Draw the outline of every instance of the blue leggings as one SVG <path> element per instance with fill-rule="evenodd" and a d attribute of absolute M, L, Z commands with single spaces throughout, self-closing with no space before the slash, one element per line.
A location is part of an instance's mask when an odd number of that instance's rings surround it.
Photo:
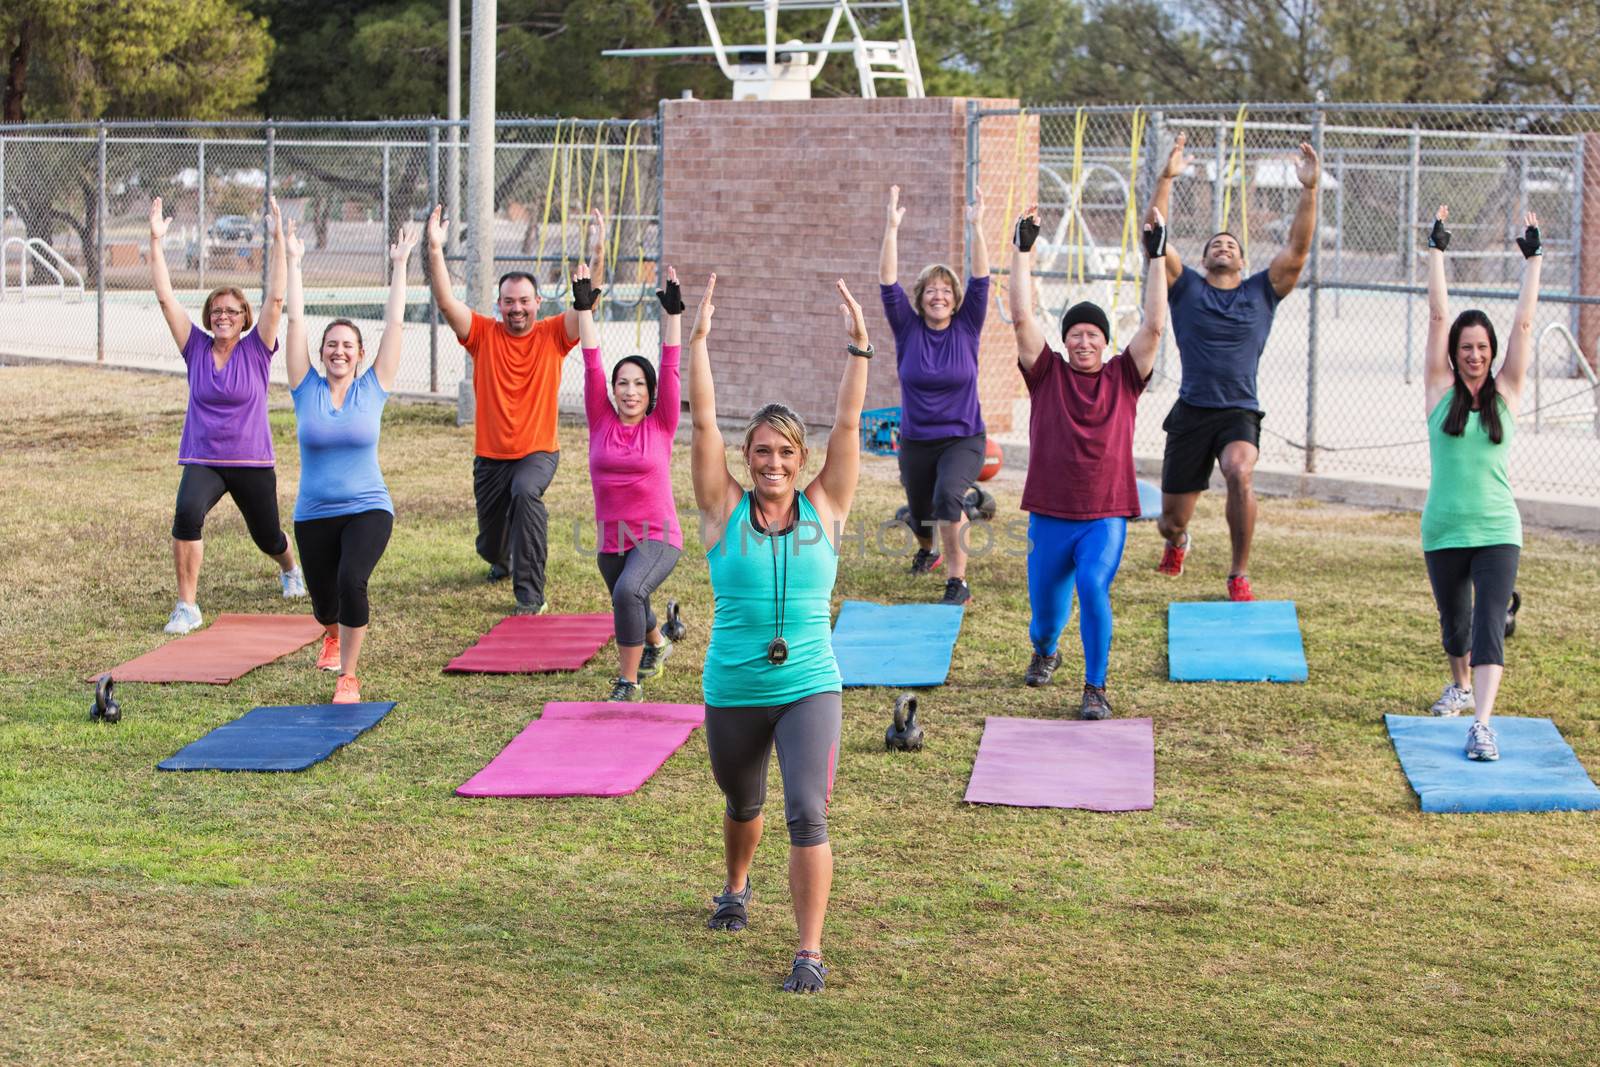
<path fill-rule="evenodd" d="M 1069 619 L 1074 585 L 1079 599 L 1080 630 L 1084 651 L 1086 683 L 1104 687 L 1112 635 L 1111 585 L 1123 555 L 1128 521 L 1120 516 L 1076 522 L 1032 513 L 1029 526 L 1028 583 L 1032 614 L 1030 636 L 1034 649 L 1042 655 L 1054 654 L 1060 632 Z"/>

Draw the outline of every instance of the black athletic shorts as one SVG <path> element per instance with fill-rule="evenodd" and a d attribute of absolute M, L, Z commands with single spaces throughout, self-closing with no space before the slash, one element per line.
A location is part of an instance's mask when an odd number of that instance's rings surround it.
<path fill-rule="evenodd" d="M 1163 493 L 1178 494 L 1201 492 L 1208 487 L 1214 465 L 1227 445 L 1237 441 L 1245 441 L 1259 448 L 1261 412 L 1242 408 L 1202 408 L 1178 400 L 1167 415 L 1162 427 L 1167 435 L 1163 461 L 1161 489 Z"/>
<path fill-rule="evenodd" d="M 900 439 L 898 453 L 901 480 L 916 532 L 931 534 L 933 522 L 959 522 L 965 515 L 963 504 L 967 491 L 976 484 L 985 460 L 986 434 L 922 440 Z"/>

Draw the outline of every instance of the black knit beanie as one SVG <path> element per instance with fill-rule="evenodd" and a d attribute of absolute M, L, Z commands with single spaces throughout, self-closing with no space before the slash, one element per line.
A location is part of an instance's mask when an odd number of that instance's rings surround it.
<path fill-rule="evenodd" d="M 1110 325 L 1105 311 L 1092 302 L 1084 301 L 1071 306 L 1063 316 L 1061 334 L 1064 341 L 1068 332 L 1075 324 L 1086 323 L 1096 326 L 1109 343 Z"/>

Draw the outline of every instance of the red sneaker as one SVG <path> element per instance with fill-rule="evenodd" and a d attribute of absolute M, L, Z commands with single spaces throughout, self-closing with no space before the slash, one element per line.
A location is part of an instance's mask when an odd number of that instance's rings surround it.
<path fill-rule="evenodd" d="M 1229 599 L 1235 602 L 1248 602 L 1254 600 L 1251 584 L 1247 575 L 1240 574 L 1228 578 L 1227 583 Z"/>
<path fill-rule="evenodd" d="M 1172 576 L 1182 575 L 1185 558 L 1192 545 L 1192 537 L 1186 533 L 1182 546 L 1174 546 L 1168 542 L 1164 543 L 1163 553 L 1157 568 L 1158 572 Z"/>
<path fill-rule="evenodd" d="M 337 671 L 340 667 L 340 648 L 337 634 L 325 634 L 319 656 L 316 663 L 316 669 L 327 671 Z"/>
<path fill-rule="evenodd" d="M 361 697 L 359 683 L 355 675 L 341 674 L 338 678 L 334 695 L 331 702 L 335 704 L 350 704 L 361 703 Z"/>

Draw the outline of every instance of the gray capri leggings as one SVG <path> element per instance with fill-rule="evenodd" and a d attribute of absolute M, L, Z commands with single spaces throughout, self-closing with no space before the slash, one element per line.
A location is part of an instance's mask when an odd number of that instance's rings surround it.
<path fill-rule="evenodd" d="M 1438 609 L 1443 646 L 1447 655 L 1459 657 L 1471 653 L 1471 666 L 1504 665 L 1503 650 L 1506 614 L 1515 584 L 1521 550 L 1511 543 L 1478 547 L 1439 549 L 1423 553 Z"/>
<path fill-rule="evenodd" d="M 623 552 L 597 554 L 597 565 L 612 595 L 615 634 L 618 647 L 639 647 L 644 644 L 647 633 L 655 628 L 658 620 L 650 606 L 649 597 L 669 575 L 680 558 L 682 551 L 663 541 L 646 541 Z"/>
<path fill-rule="evenodd" d="M 765 800 L 770 755 L 775 741 L 783 784 L 785 814 L 791 845 L 813 846 L 827 843 L 827 812 L 835 772 L 842 721 L 841 692 L 816 693 L 785 705 L 724 707 L 706 706 L 705 728 L 713 775 L 726 798 L 726 814 L 736 822 L 748 822 L 760 815 Z"/>

